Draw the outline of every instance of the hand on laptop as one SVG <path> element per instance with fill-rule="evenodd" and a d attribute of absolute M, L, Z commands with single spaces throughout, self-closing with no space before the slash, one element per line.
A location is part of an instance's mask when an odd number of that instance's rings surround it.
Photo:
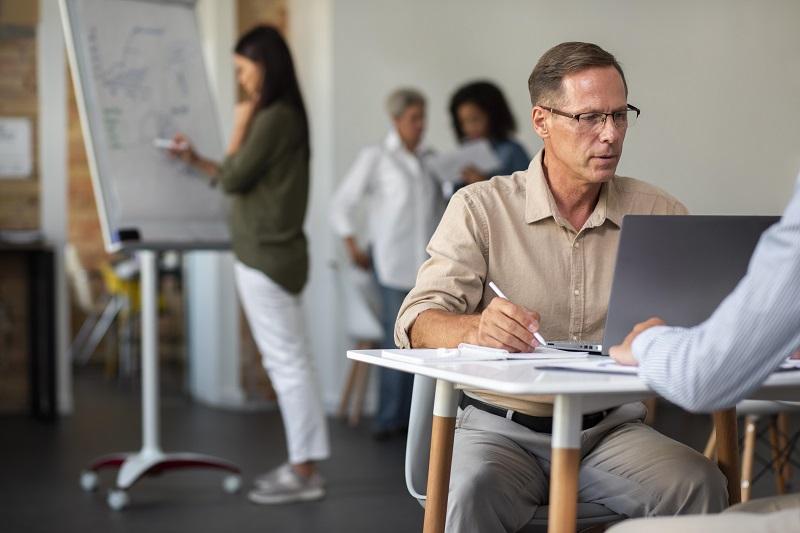
<path fill-rule="evenodd" d="M 609 349 L 609 353 L 616 362 L 623 365 L 638 366 L 638 362 L 634 357 L 632 351 L 632 344 L 636 337 L 642 332 L 652 327 L 666 324 L 663 320 L 657 317 L 652 317 L 646 321 L 636 324 L 631 332 L 625 338 L 622 344 L 613 346 Z"/>
<path fill-rule="evenodd" d="M 506 349 L 511 352 L 531 352 L 539 343 L 534 337 L 533 333 L 539 330 L 540 315 L 535 311 L 531 311 L 515 304 L 506 299 L 497 297 L 493 299 L 481 314 L 477 327 L 476 338 L 473 343 L 483 346 Z"/>

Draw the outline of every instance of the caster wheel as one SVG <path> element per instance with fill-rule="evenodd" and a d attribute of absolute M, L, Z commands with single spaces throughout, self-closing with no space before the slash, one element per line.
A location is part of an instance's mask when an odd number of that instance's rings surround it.
<path fill-rule="evenodd" d="M 93 471 L 82 471 L 80 478 L 80 485 L 83 490 L 87 492 L 91 492 L 97 489 L 99 483 L 99 479 L 97 473 Z"/>
<path fill-rule="evenodd" d="M 129 502 L 129 496 L 124 490 L 114 489 L 109 491 L 107 499 L 108 506 L 112 509 L 116 511 L 122 510 Z"/>
<path fill-rule="evenodd" d="M 241 476 L 237 475 L 227 475 L 223 480 L 223 489 L 226 493 L 233 494 L 239 492 L 242 484 Z"/>

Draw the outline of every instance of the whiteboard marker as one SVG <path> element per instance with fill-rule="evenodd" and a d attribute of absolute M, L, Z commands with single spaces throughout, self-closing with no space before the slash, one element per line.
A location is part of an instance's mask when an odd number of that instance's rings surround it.
<path fill-rule="evenodd" d="M 153 146 L 157 148 L 163 149 L 176 150 L 185 150 L 189 148 L 188 142 L 181 142 L 176 144 L 172 139 L 161 138 L 157 138 L 153 140 Z"/>

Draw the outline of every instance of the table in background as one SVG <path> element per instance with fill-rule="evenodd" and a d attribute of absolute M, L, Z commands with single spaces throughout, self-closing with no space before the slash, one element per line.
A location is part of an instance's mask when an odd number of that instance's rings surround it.
<path fill-rule="evenodd" d="M 27 305 L 28 366 L 29 404 L 31 415 L 38 419 L 53 420 L 56 414 L 55 325 L 56 295 L 55 290 L 55 255 L 52 247 L 44 243 L 16 244 L 0 241 L 0 261 L 6 261 L 14 257 L 21 257 L 26 266 L 25 276 Z"/>

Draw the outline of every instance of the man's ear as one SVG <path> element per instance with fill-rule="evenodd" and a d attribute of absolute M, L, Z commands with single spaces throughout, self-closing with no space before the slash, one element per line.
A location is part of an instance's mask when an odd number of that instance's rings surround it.
<path fill-rule="evenodd" d="M 545 110 L 538 106 L 533 106 L 531 113 L 531 119 L 534 132 L 542 139 L 549 137 L 549 132 L 546 119 L 547 119 L 547 114 Z"/>

